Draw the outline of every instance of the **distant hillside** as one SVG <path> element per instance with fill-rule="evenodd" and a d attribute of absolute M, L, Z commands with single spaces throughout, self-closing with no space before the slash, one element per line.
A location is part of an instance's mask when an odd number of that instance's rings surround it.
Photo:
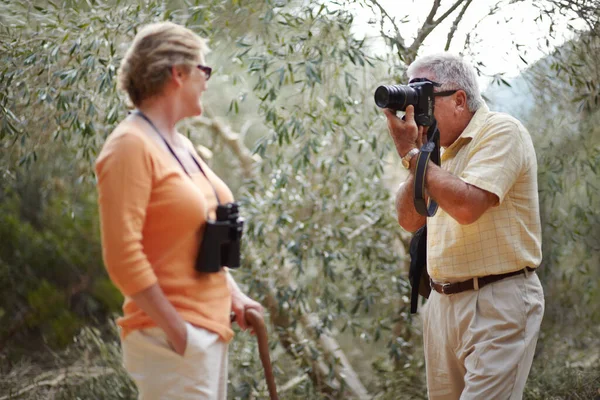
<path fill-rule="evenodd" d="M 506 79 L 510 86 L 496 84 L 488 86 L 483 95 L 491 110 L 506 112 L 526 123 L 531 121 L 532 113 L 540 114 L 540 107 L 545 118 L 557 118 L 569 115 L 574 118 L 578 114 L 577 105 L 573 103 L 576 90 L 571 84 L 568 73 L 558 77 L 552 65 L 559 61 L 553 54 L 541 59 L 515 78 Z M 562 51 L 568 53 L 570 44 L 562 45 Z M 541 86 L 536 89 L 536 85 Z"/>
<path fill-rule="evenodd" d="M 522 74 L 517 77 L 507 80 L 511 86 L 501 85 L 490 85 L 483 94 L 486 101 L 491 110 L 505 112 L 510 114 L 522 121 L 526 120 L 534 105 L 534 96 L 530 89 L 526 76 Z"/>

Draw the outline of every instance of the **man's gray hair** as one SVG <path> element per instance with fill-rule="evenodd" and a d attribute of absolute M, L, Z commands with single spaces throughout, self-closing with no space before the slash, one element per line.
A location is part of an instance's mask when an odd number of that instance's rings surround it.
<path fill-rule="evenodd" d="M 435 77 L 434 81 L 439 82 L 442 86 L 442 90 L 448 90 L 461 89 L 465 91 L 467 99 L 467 106 L 471 112 L 477 111 L 484 103 L 480 93 L 477 76 L 473 66 L 460 57 L 450 53 L 438 53 L 419 58 L 410 65 L 407 71 L 408 76 L 416 77 L 420 74 L 427 72 L 431 73 Z"/>

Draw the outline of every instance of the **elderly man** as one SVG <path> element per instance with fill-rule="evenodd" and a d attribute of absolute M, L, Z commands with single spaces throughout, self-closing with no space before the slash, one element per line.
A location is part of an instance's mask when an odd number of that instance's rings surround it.
<path fill-rule="evenodd" d="M 424 129 L 415 124 L 413 106 L 407 108 L 404 120 L 398 118 L 393 110 L 385 109 L 390 133 L 398 153 L 410 170 L 409 177 L 398 189 L 396 203 L 399 225 L 412 233 L 427 223 L 427 269 L 431 279 L 432 290 L 423 319 L 428 395 L 432 399 L 521 399 L 532 361 L 544 310 L 543 290 L 535 271 L 541 261 L 541 231 L 537 187 L 537 165 L 535 152 L 530 135 L 520 122 L 508 115 L 490 111 L 482 99 L 473 67 L 457 56 L 441 53 L 420 58 L 408 67 L 410 81 L 424 79 L 438 83 L 435 92 L 445 92 L 435 97 L 434 112 L 438 125 L 442 150 L 441 167 L 429 162 L 425 178 L 426 193 L 440 205 L 437 214 L 428 219 L 416 212 L 413 201 L 414 181 L 418 150 L 426 137 Z"/>

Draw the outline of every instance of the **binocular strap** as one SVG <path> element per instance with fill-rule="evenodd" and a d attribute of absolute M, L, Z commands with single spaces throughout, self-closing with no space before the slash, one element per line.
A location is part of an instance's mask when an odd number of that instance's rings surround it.
<path fill-rule="evenodd" d="M 163 141 L 169 151 L 176 160 L 180 165 L 184 172 L 191 178 L 191 176 L 173 149 L 157 127 L 154 124 L 146 115 L 139 110 L 135 110 L 134 114 L 139 116 L 147 122 L 159 136 Z M 215 187 L 208 177 L 204 170 L 194 155 L 190 150 L 189 153 L 193 161 L 204 176 L 208 182 L 212 189 L 216 198 L 218 204 L 221 204 L 217 191 Z"/>

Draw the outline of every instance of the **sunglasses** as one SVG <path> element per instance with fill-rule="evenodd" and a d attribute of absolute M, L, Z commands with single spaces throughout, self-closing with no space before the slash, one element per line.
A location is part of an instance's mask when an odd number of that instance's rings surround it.
<path fill-rule="evenodd" d="M 212 71 L 212 68 L 210 67 L 199 64 L 197 67 L 199 69 L 205 73 L 206 79 L 208 81 L 210 79 Z"/>
<path fill-rule="evenodd" d="M 432 81 L 426 78 L 414 78 L 409 81 L 409 84 L 414 83 L 427 82 L 432 83 L 434 87 L 440 87 L 443 85 L 442 84 Z M 444 97 L 452 95 L 458 91 L 458 89 L 454 90 L 450 90 L 438 92 L 434 92 L 433 95 L 435 97 Z"/>

